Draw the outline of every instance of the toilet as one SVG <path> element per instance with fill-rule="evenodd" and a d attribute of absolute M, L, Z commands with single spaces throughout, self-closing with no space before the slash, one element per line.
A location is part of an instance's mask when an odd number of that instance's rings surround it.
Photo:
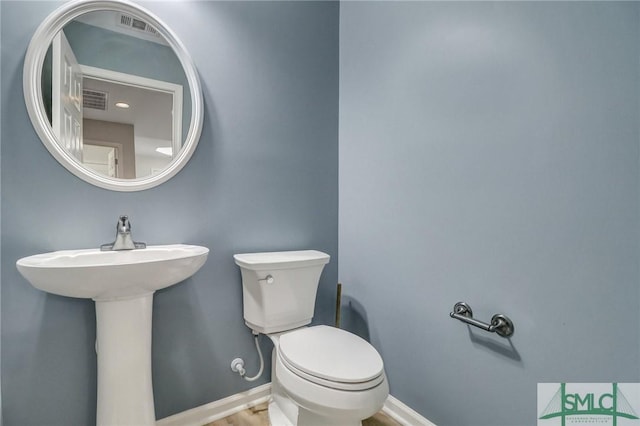
<path fill-rule="evenodd" d="M 382 358 L 373 346 L 363 339 L 344 330 L 324 325 L 308 326 L 313 318 L 317 288 L 322 271 L 330 258 L 328 254 L 313 250 L 299 251 L 236 254 L 233 258 L 242 271 L 244 318 L 247 326 L 257 333 L 265 334 L 273 341 L 274 347 L 272 358 L 272 395 L 268 411 L 271 424 L 281 426 L 297 425 L 304 426 L 355 426 L 381 409 L 389 391 Z"/>

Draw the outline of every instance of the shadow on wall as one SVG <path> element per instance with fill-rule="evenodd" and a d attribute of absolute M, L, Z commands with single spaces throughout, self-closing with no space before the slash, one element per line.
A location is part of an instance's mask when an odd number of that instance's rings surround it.
<path fill-rule="evenodd" d="M 475 330 L 472 330 L 472 327 L 467 325 L 470 339 L 474 346 L 486 349 L 489 351 L 507 358 L 513 361 L 517 364 L 523 365 L 521 357 L 514 345 L 511 338 L 501 338 L 497 339 L 495 335 L 489 337 L 485 337 L 477 334 Z"/>
<path fill-rule="evenodd" d="M 363 305 L 356 300 L 349 296 L 342 296 L 340 328 L 347 330 L 370 342 L 370 336 L 367 315 Z"/>
<path fill-rule="evenodd" d="M 370 342 L 370 334 L 366 310 L 362 304 L 352 297 L 348 296 L 342 296 L 341 311 L 340 328 L 347 330 Z M 520 354 L 514 345 L 511 338 L 504 338 L 493 335 L 484 335 L 477 332 L 472 327 L 467 326 L 470 340 L 475 347 L 485 350 L 506 358 L 514 363 L 523 367 L 524 365 Z"/>

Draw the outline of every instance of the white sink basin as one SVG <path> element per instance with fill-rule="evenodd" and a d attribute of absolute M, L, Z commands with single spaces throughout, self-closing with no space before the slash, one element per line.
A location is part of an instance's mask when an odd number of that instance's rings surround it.
<path fill-rule="evenodd" d="M 209 251 L 206 247 L 179 244 L 175 245 L 149 246 L 144 249 L 121 251 L 101 251 L 97 249 L 59 251 L 21 258 L 16 264 L 21 274 L 35 287 L 46 292 L 69 297 L 94 299 L 96 307 L 96 342 L 98 377 L 97 402 L 97 425 L 102 426 L 134 425 L 139 426 L 156 426 L 152 383 L 151 354 L 153 292 L 180 282 L 193 275 L 206 261 Z"/>
<path fill-rule="evenodd" d="M 198 246 L 177 244 L 169 245 L 149 246 L 145 249 L 118 251 L 101 251 L 97 249 L 72 250 L 58 251 L 26 257 L 19 260 L 16 265 L 21 274 L 35 287 L 46 292 L 64 296 L 80 298 L 90 298 L 96 300 L 109 300 L 136 297 L 180 282 L 193 275 L 205 262 L 209 252 L 209 248 Z"/>

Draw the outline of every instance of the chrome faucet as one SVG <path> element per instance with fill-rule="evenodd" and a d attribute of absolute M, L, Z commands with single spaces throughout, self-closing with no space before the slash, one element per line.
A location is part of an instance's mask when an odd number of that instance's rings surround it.
<path fill-rule="evenodd" d="M 104 244 L 100 246 L 100 251 L 116 251 L 123 250 L 142 249 L 146 248 L 146 244 L 141 242 L 134 242 L 131 236 L 131 226 L 127 215 L 121 215 L 116 225 L 116 237 L 113 243 Z"/>

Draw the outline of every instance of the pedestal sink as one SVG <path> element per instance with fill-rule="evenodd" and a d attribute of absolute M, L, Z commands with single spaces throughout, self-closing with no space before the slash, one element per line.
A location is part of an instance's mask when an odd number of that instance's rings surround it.
<path fill-rule="evenodd" d="M 131 425 L 142 426 L 155 425 L 155 416 L 151 375 L 151 333 L 153 292 L 180 282 L 196 273 L 205 262 L 209 252 L 206 247 L 178 244 L 176 245 L 150 246 L 144 249 L 121 251 L 101 251 L 97 249 L 59 251 L 26 257 L 17 261 L 16 265 L 21 274 L 35 287 L 43 291 L 63 296 L 93 299 L 96 303 L 97 340 L 96 346 L 98 360 L 97 426 Z"/>

